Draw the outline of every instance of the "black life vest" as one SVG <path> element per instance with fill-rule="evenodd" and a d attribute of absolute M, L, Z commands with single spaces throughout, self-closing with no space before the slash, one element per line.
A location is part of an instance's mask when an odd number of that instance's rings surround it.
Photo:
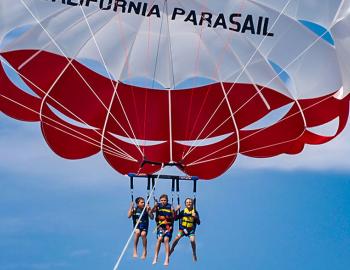
<path fill-rule="evenodd" d="M 133 226 L 135 227 L 136 224 L 143 210 L 137 207 L 133 209 Z M 148 227 L 149 222 L 149 218 L 146 209 L 142 216 L 140 220 L 139 225 L 141 224 L 142 225 Z"/>

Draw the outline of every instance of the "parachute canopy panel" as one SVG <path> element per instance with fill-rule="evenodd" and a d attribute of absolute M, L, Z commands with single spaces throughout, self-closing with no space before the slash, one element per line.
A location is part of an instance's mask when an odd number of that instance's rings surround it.
<path fill-rule="evenodd" d="M 84 158 L 101 152 L 112 167 L 121 173 L 152 174 L 159 170 L 162 163 L 179 163 L 184 172 L 205 179 L 212 179 L 224 173 L 233 163 L 239 154 L 255 157 L 270 157 L 282 154 L 299 154 L 306 144 L 321 144 L 337 136 L 344 128 L 348 118 L 350 79 L 350 28 L 349 1 L 327 0 L 317 3 L 311 0 L 274 0 L 172 1 L 162 0 L 148 1 L 74 0 L 70 1 L 2 0 L 0 4 L 0 53 L 1 57 L 0 110 L 11 117 L 25 121 L 40 121 L 44 137 L 51 148 L 60 156 L 71 159 Z M 316 132 L 326 126 L 334 126 L 329 137 Z M 20 77 L 21 84 L 16 83 L 13 76 L 9 76 L 9 69 Z M 153 165 L 142 166 L 145 160 L 153 161 Z M 338 125 L 327 125 L 334 122 Z"/>

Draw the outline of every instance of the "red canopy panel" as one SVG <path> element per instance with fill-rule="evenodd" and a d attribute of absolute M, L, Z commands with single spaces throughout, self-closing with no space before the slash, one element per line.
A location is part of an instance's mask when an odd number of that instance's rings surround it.
<path fill-rule="evenodd" d="M 349 113 L 349 97 L 337 99 L 331 95 L 312 99 L 295 101 L 272 89 L 248 84 L 216 83 L 205 86 L 182 90 L 159 90 L 127 85 L 121 82 L 115 82 L 93 71 L 74 60 L 43 51 L 24 50 L 4 53 L 2 55 L 23 77 L 27 84 L 39 98 L 26 93 L 13 84 L 0 67 L 0 110 L 11 117 L 25 121 L 41 121 L 43 135 L 51 149 L 60 156 L 69 159 L 78 159 L 87 157 L 102 151 L 105 158 L 112 167 L 121 173 L 153 173 L 159 170 L 161 166 L 148 164 L 140 167 L 144 160 L 162 163 L 175 162 L 181 164 L 185 173 L 205 179 L 212 179 L 224 173 L 236 160 L 238 153 L 253 157 L 271 157 L 285 153 L 294 154 L 301 152 L 305 144 L 319 144 L 331 140 L 344 129 Z M 292 104 L 291 110 L 276 123 L 260 129 L 249 130 L 245 129 L 274 110 Z M 339 117 L 339 125 L 335 135 L 331 137 L 321 136 L 306 129 L 324 124 Z"/>
<path fill-rule="evenodd" d="M 13 118 L 24 121 L 39 121 L 40 119 L 39 111 L 40 111 L 41 100 L 38 98 L 28 94 L 20 89 L 11 82 L 7 76 L 2 66 L 0 64 L 0 110 L 4 113 Z"/>

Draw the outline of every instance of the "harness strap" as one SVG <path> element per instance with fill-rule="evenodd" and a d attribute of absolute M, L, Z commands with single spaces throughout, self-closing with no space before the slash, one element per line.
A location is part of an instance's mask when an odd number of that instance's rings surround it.
<path fill-rule="evenodd" d="M 147 201 L 149 198 L 150 192 L 151 180 L 150 176 L 148 176 L 147 179 Z"/>
<path fill-rule="evenodd" d="M 153 195 L 154 202 L 158 202 L 157 201 L 155 193 L 155 179 L 156 177 L 155 176 L 151 176 L 152 184 L 152 189 L 154 190 Z"/>
<path fill-rule="evenodd" d="M 193 208 L 196 209 L 196 200 L 197 184 L 197 180 L 193 180 Z"/>
<path fill-rule="evenodd" d="M 174 202 L 174 198 L 175 184 L 175 178 L 172 178 L 172 185 L 171 190 L 172 194 L 171 192 L 172 196 L 171 194 L 172 199 L 171 197 L 172 203 L 173 206 Z"/>
<path fill-rule="evenodd" d="M 180 198 L 179 194 L 180 186 L 180 181 L 178 176 L 176 179 L 176 186 L 177 198 L 177 202 L 179 206 L 180 204 Z"/>
<path fill-rule="evenodd" d="M 131 200 L 133 203 L 134 199 L 133 191 L 134 189 L 134 183 L 132 175 L 130 178 L 130 186 Z"/>

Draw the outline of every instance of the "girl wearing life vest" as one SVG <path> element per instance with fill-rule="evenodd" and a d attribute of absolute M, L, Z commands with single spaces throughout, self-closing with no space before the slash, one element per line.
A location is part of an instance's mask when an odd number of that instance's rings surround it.
<path fill-rule="evenodd" d="M 157 263 L 159 251 L 160 249 L 161 243 L 164 243 L 165 251 L 165 259 L 164 264 L 166 267 L 169 263 L 170 246 L 170 242 L 172 237 L 173 229 L 174 215 L 174 211 L 172 207 L 168 202 L 168 195 L 164 194 L 160 196 L 160 205 L 156 202 L 151 212 L 156 212 L 157 234 L 157 241 L 155 249 L 155 253 L 154 257 L 153 264 Z"/>
<path fill-rule="evenodd" d="M 193 201 L 190 197 L 185 200 L 185 204 L 186 206 L 184 210 L 183 210 L 177 215 L 176 216 L 175 220 L 179 220 L 179 231 L 172 245 L 170 253 L 171 255 L 174 250 L 177 244 L 182 237 L 185 236 L 189 237 L 190 239 L 192 250 L 193 256 L 193 260 L 197 262 L 196 248 L 195 235 L 196 225 L 200 225 L 200 220 L 198 212 L 194 209 L 193 205 Z M 177 209 L 177 210 L 180 209 L 180 205 Z"/>
<path fill-rule="evenodd" d="M 143 250 L 142 254 L 141 259 L 146 259 L 147 253 L 147 236 L 149 224 L 149 218 L 153 219 L 155 217 L 154 216 L 149 205 L 147 205 L 142 217 L 141 214 L 145 206 L 145 202 L 144 198 L 140 197 L 138 197 L 135 201 L 136 205 L 135 209 L 134 206 L 133 202 L 131 203 L 130 208 L 128 212 L 128 218 L 132 217 L 133 221 L 133 226 L 135 227 L 140 217 L 140 221 L 135 231 L 134 238 L 133 258 L 137 258 L 138 257 L 137 252 L 137 247 L 140 236 L 141 236 L 143 245 Z"/>

